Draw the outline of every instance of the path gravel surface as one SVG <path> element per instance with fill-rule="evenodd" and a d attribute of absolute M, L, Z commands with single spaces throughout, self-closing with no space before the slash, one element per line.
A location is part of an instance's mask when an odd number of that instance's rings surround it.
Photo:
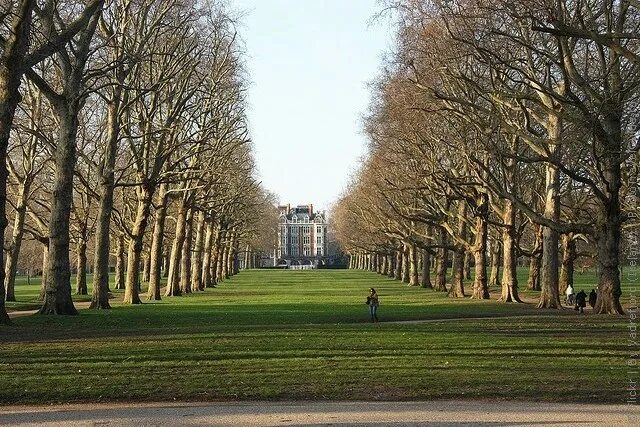
<path fill-rule="evenodd" d="M 490 426 L 494 427 L 513 426 L 583 427 L 594 426 L 640 426 L 640 407 L 622 405 L 562 404 L 526 402 L 446 401 L 431 401 L 427 402 L 246 402 L 202 403 L 142 403 L 134 405 L 118 404 L 92 404 L 37 407 L 0 407 L 0 426 L 115 426 L 121 427 L 136 426 L 280 426 L 302 425 L 325 426 Z"/>

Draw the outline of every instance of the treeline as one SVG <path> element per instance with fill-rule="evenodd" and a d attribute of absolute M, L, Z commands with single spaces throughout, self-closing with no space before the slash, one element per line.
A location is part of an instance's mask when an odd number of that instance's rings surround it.
<path fill-rule="evenodd" d="M 594 259 L 598 283 L 595 313 L 622 313 L 620 272 L 622 252 L 638 230 L 639 166 L 640 4 L 632 1 L 505 0 L 435 0 L 425 1 L 401 0 L 385 2 L 397 25 L 397 43 L 373 89 L 373 101 L 364 125 L 370 142 L 368 157 L 333 214 L 341 244 L 350 251 L 352 268 L 366 268 L 459 297 L 467 295 L 463 282 L 474 268 L 472 298 L 489 299 L 489 286 L 501 284 L 501 302 L 520 302 L 516 269 L 518 259 L 529 259 L 529 288 L 541 290 L 539 308 L 560 308 L 560 295 L 572 281 L 576 259 Z M 623 231 L 630 233 L 625 246 Z"/>
<path fill-rule="evenodd" d="M 168 276 L 164 295 L 173 296 L 205 289 L 237 272 L 239 251 L 253 257 L 271 239 L 276 216 L 272 198 L 254 178 L 255 169 L 245 111 L 246 76 L 233 13 L 222 2 L 189 0 L 8 0 L 0 6 L 0 223 L 4 239 L 5 266 L 0 282 L 0 322 L 8 322 L 4 299 L 15 300 L 15 280 L 22 243 L 38 242 L 42 249 L 42 314 L 76 314 L 72 299 L 71 272 L 76 270 L 76 293 L 87 294 L 87 270 L 93 270 L 92 308 L 109 308 L 109 273 L 115 259 L 116 289 L 124 289 L 124 303 L 140 304 L 141 281 L 148 283 L 147 299 L 161 299 L 161 275 Z"/>

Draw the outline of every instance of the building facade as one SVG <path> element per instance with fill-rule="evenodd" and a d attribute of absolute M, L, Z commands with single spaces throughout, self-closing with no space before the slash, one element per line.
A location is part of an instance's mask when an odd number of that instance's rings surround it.
<path fill-rule="evenodd" d="M 317 213 L 313 211 L 313 205 L 301 205 L 293 208 L 289 205 L 279 205 L 279 223 L 278 234 L 277 265 L 317 267 L 326 263 L 327 257 L 327 227 L 326 216 L 324 212 Z"/>

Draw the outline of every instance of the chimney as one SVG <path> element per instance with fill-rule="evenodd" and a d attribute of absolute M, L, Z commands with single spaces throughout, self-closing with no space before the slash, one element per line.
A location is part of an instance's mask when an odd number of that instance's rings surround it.
<path fill-rule="evenodd" d="M 313 204 L 309 204 L 309 211 L 310 215 L 313 214 Z"/>

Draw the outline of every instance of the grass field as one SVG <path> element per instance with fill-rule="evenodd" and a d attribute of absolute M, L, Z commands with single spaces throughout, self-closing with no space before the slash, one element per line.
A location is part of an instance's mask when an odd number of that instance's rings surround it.
<path fill-rule="evenodd" d="M 85 401 L 212 400 L 249 399 L 398 399 L 476 398 L 620 402 L 625 401 L 628 317 L 578 315 L 571 310 L 539 311 L 530 304 L 500 304 L 496 302 L 453 299 L 432 291 L 408 286 L 369 272 L 338 270 L 295 271 L 257 270 L 245 272 L 206 292 L 135 306 L 120 306 L 121 294 L 114 294 L 113 311 L 82 311 L 78 317 L 29 316 L 14 319 L 14 326 L 0 328 L 0 402 L 5 404 Z M 364 300 L 370 285 L 379 289 L 381 323 L 370 325 Z M 18 303 L 11 303 L 10 308 L 23 308 L 34 302 L 39 284 L 17 286 Z M 593 275 L 577 275 L 578 289 L 590 290 Z M 537 295 L 525 292 L 525 298 L 532 302 Z M 433 319 L 418 324 L 404 321 Z"/>

